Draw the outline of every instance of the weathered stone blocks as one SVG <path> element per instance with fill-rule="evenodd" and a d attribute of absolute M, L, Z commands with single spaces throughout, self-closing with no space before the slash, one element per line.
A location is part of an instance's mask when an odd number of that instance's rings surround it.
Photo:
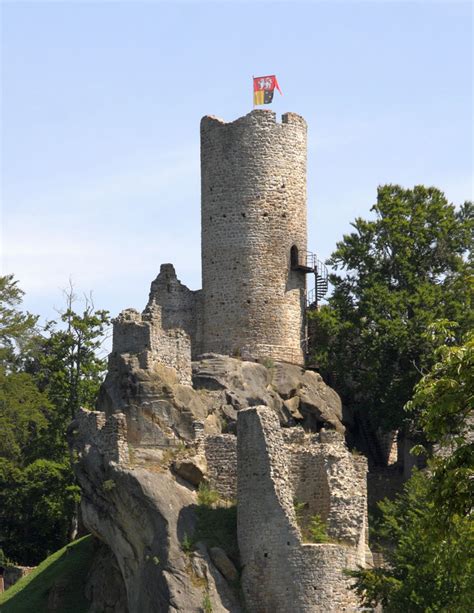
<path fill-rule="evenodd" d="M 238 539 L 243 569 L 242 584 L 247 607 L 256 613 L 297 611 L 301 613 L 327 611 L 336 612 L 354 610 L 358 603 L 342 570 L 365 564 L 366 545 L 365 498 L 357 492 L 364 470 L 357 460 L 354 464 L 341 438 L 334 432 L 330 442 L 320 443 L 321 449 L 309 449 L 298 467 L 290 447 L 304 443 L 304 437 L 289 435 L 290 446 L 286 445 L 275 413 L 265 407 L 255 407 L 240 412 L 238 420 L 237 452 L 238 472 Z M 307 498 L 312 510 L 327 518 L 329 535 L 333 543 L 308 543 L 303 541 L 294 506 L 294 497 L 298 492 Z M 345 503 L 342 507 L 334 497 L 342 483 L 339 498 Z M 329 519 L 333 506 L 338 519 L 333 522 Z M 313 474 L 304 482 L 308 470 Z M 350 525 L 344 533 L 344 524 Z M 306 486 L 299 490 L 301 483 Z"/>
<path fill-rule="evenodd" d="M 211 117 L 204 117 L 201 122 L 201 204 L 203 307 L 202 351 L 242 356 L 246 359 L 264 358 L 303 363 L 302 341 L 304 337 L 305 274 L 290 269 L 290 252 L 293 245 L 304 258 L 306 254 L 306 122 L 296 114 L 283 115 L 282 123 L 277 123 L 273 111 L 256 110 L 230 123 Z"/>

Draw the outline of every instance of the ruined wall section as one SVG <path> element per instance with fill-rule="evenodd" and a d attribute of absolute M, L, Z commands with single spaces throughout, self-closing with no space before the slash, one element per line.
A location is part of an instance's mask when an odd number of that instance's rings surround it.
<path fill-rule="evenodd" d="M 189 335 L 180 328 L 164 328 L 162 322 L 162 308 L 158 305 L 153 303 L 141 314 L 134 309 L 127 309 L 121 312 L 117 318 L 113 320 L 113 335 L 112 360 L 115 355 L 132 354 L 138 357 L 140 368 L 151 369 L 156 362 L 175 369 L 178 375 L 179 382 L 185 385 L 192 385 L 191 354 L 191 341 Z"/>
<path fill-rule="evenodd" d="M 290 113 L 284 115 L 280 124 L 272 111 L 256 110 L 229 124 L 213 117 L 204 117 L 201 122 L 201 196 L 203 323 L 202 351 L 253 358 L 269 358 L 303 364 L 302 340 L 304 336 L 305 273 L 292 271 L 290 265 L 290 250 L 295 244 L 301 257 L 305 257 L 307 245 L 306 200 L 306 124 L 303 117 Z"/>
<path fill-rule="evenodd" d="M 357 548 L 360 563 L 370 562 L 370 553 L 368 545 L 367 498 L 367 461 L 365 457 L 352 455 L 346 447 L 343 437 L 336 432 L 323 430 L 317 434 L 308 434 L 301 428 L 281 428 L 282 449 L 287 458 L 288 468 L 288 486 L 291 491 L 291 500 L 299 503 L 299 526 L 309 525 L 312 516 L 319 515 L 326 525 L 329 537 Z M 208 467 L 208 477 L 211 487 L 219 492 L 222 497 L 229 499 L 237 499 L 237 438 L 231 434 L 204 436 L 203 445 Z"/>
<path fill-rule="evenodd" d="M 129 463 L 129 451 L 127 439 L 127 429 L 126 418 L 123 413 L 116 413 L 107 417 L 104 412 L 91 411 L 81 408 L 76 415 L 70 427 L 77 450 L 93 447 L 103 458 L 106 463 L 111 462 L 125 465 Z"/>
<path fill-rule="evenodd" d="M 326 457 L 330 464 L 325 466 L 332 503 L 332 462 L 336 463 L 343 453 L 338 451 L 340 443 L 318 441 L 322 452 L 314 455 L 303 453 L 305 468 L 295 475 L 289 466 L 297 466 L 291 448 L 305 444 L 309 440 L 303 433 L 294 431 L 287 435 L 283 435 L 276 415 L 268 408 L 263 406 L 240 411 L 238 415 L 238 535 L 243 571 L 242 584 L 247 607 L 257 613 L 271 611 L 279 613 L 295 610 L 302 612 L 339 611 L 355 610 L 358 605 L 355 595 L 349 588 L 349 581 L 342 571 L 348 568 L 356 568 L 357 564 L 365 565 L 355 540 L 330 543 L 309 543 L 303 542 L 293 506 L 293 496 L 299 485 L 298 480 L 311 473 L 310 466 L 323 479 L 321 462 Z M 352 472 L 352 478 L 363 474 L 362 466 L 357 465 Z M 351 509 L 348 513 L 364 514 L 363 510 Z M 355 495 L 351 492 L 349 499 Z"/>
<path fill-rule="evenodd" d="M 164 330 L 181 329 L 185 331 L 191 340 L 193 358 L 200 353 L 200 327 L 201 323 L 200 310 L 200 298 L 201 290 L 192 291 L 178 279 L 173 264 L 161 264 L 160 272 L 151 285 L 148 304 L 146 310 L 152 309 L 159 305 L 161 314 L 161 324 Z"/>
<path fill-rule="evenodd" d="M 361 456 L 353 456 L 346 447 L 343 436 L 336 432 L 323 430 L 318 434 L 310 436 L 305 435 L 296 441 L 294 435 L 291 440 L 283 430 L 287 443 L 287 448 L 293 477 L 292 484 L 294 499 L 305 505 L 302 511 L 303 519 L 307 519 L 316 514 L 320 516 L 326 524 L 329 537 L 361 548 L 362 563 L 368 547 L 366 535 L 367 511 L 367 460 Z"/>
<path fill-rule="evenodd" d="M 221 434 L 219 435 L 211 435 L 204 438 L 204 449 L 208 470 L 207 478 L 212 489 L 216 490 L 220 496 L 228 500 L 235 500 L 237 496 L 237 439 L 235 435 L 231 434 Z"/>

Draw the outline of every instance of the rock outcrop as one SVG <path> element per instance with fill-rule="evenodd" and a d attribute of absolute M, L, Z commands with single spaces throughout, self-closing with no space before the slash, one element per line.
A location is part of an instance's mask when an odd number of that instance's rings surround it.
<path fill-rule="evenodd" d="M 82 489 L 81 511 L 84 524 L 92 533 L 109 547 L 117 563 L 126 589 L 128 610 L 132 613 L 151 613 L 170 611 L 200 612 L 206 599 L 216 612 L 231 611 L 237 613 L 240 609 L 236 595 L 212 562 L 204 544 L 192 551 L 184 552 L 183 541 L 186 536 L 194 534 L 196 523 L 196 492 L 184 483 L 179 483 L 168 470 L 160 466 L 132 467 L 126 457 L 117 455 L 118 461 L 109 460 L 113 455 L 113 447 L 122 444 L 122 439 L 109 437 L 109 422 L 114 416 L 103 422 L 100 413 L 81 412 L 68 430 L 75 472 Z M 94 424 L 99 422 L 99 427 L 94 431 Z"/>
<path fill-rule="evenodd" d="M 271 426 L 284 429 L 270 436 L 278 438 L 279 453 L 286 453 L 287 497 L 305 504 L 302 521 L 308 521 L 315 513 L 322 517 L 335 541 L 347 544 L 318 548 L 326 564 L 317 572 L 330 578 L 331 585 L 339 585 L 337 564 L 362 563 L 368 558 L 365 478 L 366 460 L 353 457 L 344 446 L 341 401 L 318 374 L 290 364 L 249 362 L 209 353 L 193 363 L 193 387 L 182 384 L 173 369 L 158 363 L 143 369 L 132 354 L 111 355 L 111 366 L 100 395 L 100 412 L 81 411 L 68 430 L 75 472 L 82 489 L 82 519 L 87 528 L 108 547 L 117 571 L 114 581 L 121 576 L 129 612 L 202 611 L 205 602 L 215 611 L 241 611 L 241 604 L 236 589 L 239 559 L 231 560 L 222 548 L 196 542 L 198 486 L 204 482 L 224 500 L 245 500 L 245 492 L 253 492 L 258 507 L 258 483 L 252 485 L 245 475 L 248 465 L 239 473 L 238 448 L 248 457 L 253 444 L 247 428 L 240 428 L 244 440 L 237 444 L 237 418 L 254 406 Z M 289 530 L 294 532 L 295 547 L 302 547 L 300 559 L 317 565 L 317 551 L 304 545 L 292 510 L 286 510 Z M 96 597 L 100 592 L 100 579 L 87 585 L 96 607 L 107 606 L 112 613 L 123 613 L 123 597 L 114 604 L 111 596 Z M 352 602 L 344 583 L 336 603 Z M 304 595 L 301 611 L 318 611 Z M 327 610 L 332 610 L 328 604 L 330 587 L 320 593 Z M 244 537 L 244 565 L 248 565 L 249 540 Z M 258 462 L 263 462 L 268 450 L 262 449 Z M 253 586 L 247 570 L 245 582 Z M 255 607 L 255 594 L 247 599 Z M 239 521 L 248 523 L 248 512 Z M 275 550 L 272 555 L 284 556 L 284 552 Z M 320 575 L 309 572 L 313 581 Z M 269 577 L 271 585 L 278 573 Z"/>
<path fill-rule="evenodd" d="M 116 558 L 109 547 L 97 540 L 97 546 L 92 565 L 87 578 L 85 592 L 86 597 L 91 604 L 90 608 L 88 613 L 128 613 L 127 597 L 124 583 Z"/>
<path fill-rule="evenodd" d="M 250 406 L 264 405 L 273 408 L 283 426 L 302 425 L 306 430 L 316 431 L 322 427 L 333 429 L 343 434 L 345 430 L 342 420 L 341 401 L 336 393 L 326 385 L 319 374 L 288 363 L 275 363 L 271 361 L 262 364 L 215 354 L 205 354 L 192 363 L 192 375 L 193 387 L 181 384 L 175 369 L 156 363 L 147 368 L 142 368 L 136 354 L 112 354 L 109 361 L 109 370 L 99 398 L 98 409 L 109 415 L 115 412 L 123 412 L 127 417 L 129 442 L 136 447 L 173 446 L 182 441 L 192 441 L 196 439 L 196 422 L 202 423 L 204 434 L 216 434 L 220 432 L 236 432 L 237 411 Z"/>

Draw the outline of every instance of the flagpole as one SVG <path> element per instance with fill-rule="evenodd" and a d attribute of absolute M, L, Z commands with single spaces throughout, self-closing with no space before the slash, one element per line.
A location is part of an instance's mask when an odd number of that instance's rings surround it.
<path fill-rule="evenodd" d="M 254 90 L 254 75 L 252 75 L 252 101 L 253 111 L 255 108 L 255 104 L 254 99 L 255 101 Z"/>

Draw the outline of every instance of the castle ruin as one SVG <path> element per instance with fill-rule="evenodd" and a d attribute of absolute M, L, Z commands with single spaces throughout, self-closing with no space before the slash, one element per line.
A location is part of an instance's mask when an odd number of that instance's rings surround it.
<path fill-rule="evenodd" d="M 214 611 L 242 611 L 225 585 L 226 569 L 205 546 L 187 559 L 179 545 L 184 536 L 177 517 L 185 518 L 195 494 L 188 489 L 204 481 L 225 500 L 236 503 L 239 558 L 244 605 L 250 613 L 328 612 L 357 611 L 358 603 L 344 570 L 372 563 L 368 546 L 366 458 L 351 454 L 345 445 L 341 401 L 316 372 L 305 370 L 306 306 L 315 300 L 307 295 L 307 273 L 315 273 L 317 297 L 325 278 L 313 255 L 307 253 L 306 190 L 306 123 L 302 117 L 288 112 L 279 124 L 273 112 L 257 110 L 228 124 L 212 116 L 201 120 L 202 224 L 202 289 L 193 292 L 179 281 L 172 264 L 163 264 L 151 287 L 148 304 L 142 313 L 128 308 L 115 319 L 108 374 L 99 399 L 99 413 L 80 412 L 74 425 L 71 445 L 77 456 L 76 473 L 83 488 L 83 512 L 86 525 L 110 546 L 125 581 L 129 611 L 202 611 L 193 599 L 203 584 Z M 161 459 L 185 444 L 186 459 L 172 463 L 170 473 L 162 474 Z M 315 517 L 325 526 L 328 538 L 316 543 L 307 537 Z M 98 475 L 98 457 L 110 491 L 96 495 L 91 474 Z M 192 576 L 203 574 L 203 582 L 182 587 L 182 577 L 192 564 Z M 123 500 L 120 483 L 134 493 L 132 506 Z M 174 504 L 182 510 L 169 515 Z M 160 560 L 152 569 L 149 559 Z M 167 535 L 158 540 L 157 531 Z"/>
<path fill-rule="evenodd" d="M 186 353 L 183 339 L 170 339 L 172 329 L 184 331 L 189 336 L 192 359 L 209 352 L 255 360 L 266 358 L 304 365 L 306 333 L 306 274 L 314 272 L 321 285 L 326 282 L 314 255 L 307 252 L 306 175 L 307 127 L 303 118 L 293 113 L 284 114 L 280 124 L 272 111 L 256 110 L 230 124 L 211 116 L 201 120 L 201 232 L 202 290 L 191 291 L 178 280 L 172 264 L 162 264 L 160 273 L 152 284 L 148 305 L 143 315 L 128 311 L 116 320 L 114 352 L 135 352 L 138 341 L 164 363 L 172 363 Z M 180 363 L 181 378 L 186 379 L 184 363 Z"/>

